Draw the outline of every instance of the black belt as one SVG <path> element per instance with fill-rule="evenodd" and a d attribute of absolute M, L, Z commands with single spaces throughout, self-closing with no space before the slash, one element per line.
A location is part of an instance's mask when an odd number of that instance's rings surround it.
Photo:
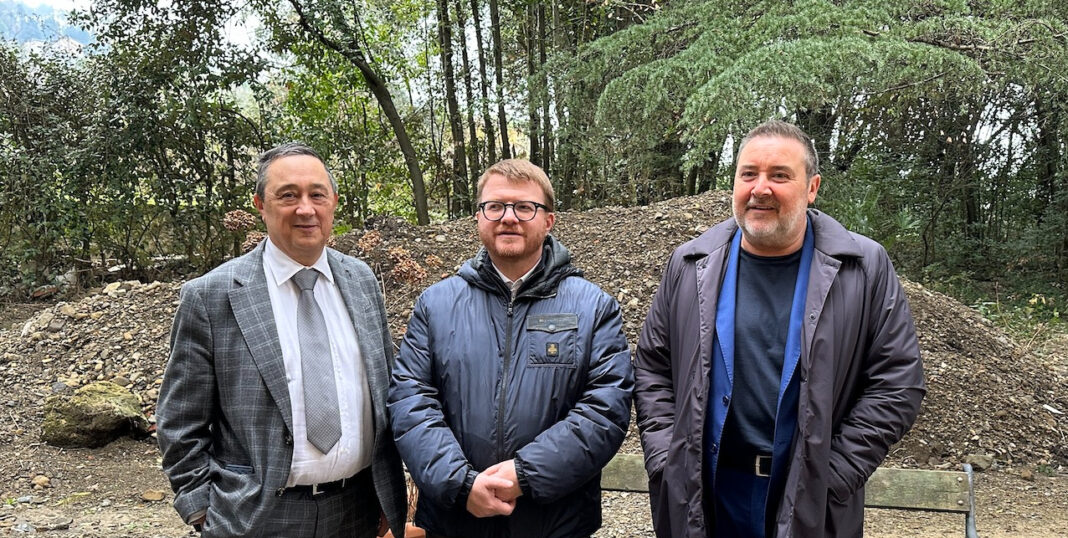
<path fill-rule="evenodd" d="M 302 493 L 314 496 L 318 495 L 342 490 L 347 487 L 362 481 L 371 479 L 370 472 L 370 467 L 369 467 L 352 476 L 331 482 L 320 483 L 307 485 L 296 485 L 277 489 L 276 495 L 280 496 L 291 493 Z"/>
<path fill-rule="evenodd" d="M 751 473 L 759 477 L 769 477 L 771 472 L 772 462 L 772 455 L 732 455 L 728 457 L 726 453 L 721 453 L 721 459 L 719 464 L 726 467 Z"/>

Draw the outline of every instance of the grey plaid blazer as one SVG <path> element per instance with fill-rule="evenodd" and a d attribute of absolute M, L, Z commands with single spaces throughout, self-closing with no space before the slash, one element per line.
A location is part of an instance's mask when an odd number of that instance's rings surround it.
<path fill-rule="evenodd" d="M 250 253 L 230 261 L 183 286 L 171 333 L 171 351 L 157 405 L 157 430 L 163 468 L 175 493 L 174 506 L 185 522 L 198 511 L 207 509 L 204 536 L 258 536 L 270 529 L 262 529 L 263 516 L 275 505 L 278 490 L 286 485 L 292 460 L 292 413 L 282 355 L 263 268 L 263 243 Z M 376 493 L 395 536 L 403 536 L 407 499 L 402 467 L 386 414 L 386 402 L 393 351 L 382 295 L 370 267 L 358 260 L 327 248 L 328 261 L 355 327 L 370 386 L 375 434 L 372 469 Z"/>

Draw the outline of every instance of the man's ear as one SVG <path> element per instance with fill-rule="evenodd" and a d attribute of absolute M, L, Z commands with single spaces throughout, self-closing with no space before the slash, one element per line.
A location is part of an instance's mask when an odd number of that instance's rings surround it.
<path fill-rule="evenodd" d="M 808 189 L 807 198 L 809 204 L 813 203 L 816 198 L 818 190 L 820 185 L 821 177 L 819 174 L 815 174 L 809 181 Z"/>

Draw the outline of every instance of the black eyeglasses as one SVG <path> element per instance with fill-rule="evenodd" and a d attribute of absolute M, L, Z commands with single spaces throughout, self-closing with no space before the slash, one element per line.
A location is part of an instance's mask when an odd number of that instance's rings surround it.
<path fill-rule="evenodd" d="M 511 207 L 516 218 L 520 221 L 530 221 L 536 217 L 538 209 L 540 208 L 548 212 L 549 208 L 546 205 L 531 201 L 520 201 L 512 203 L 506 203 L 498 201 L 486 201 L 478 204 L 479 209 L 487 220 L 492 221 L 500 221 L 504 216 L 508 208 Z"/>

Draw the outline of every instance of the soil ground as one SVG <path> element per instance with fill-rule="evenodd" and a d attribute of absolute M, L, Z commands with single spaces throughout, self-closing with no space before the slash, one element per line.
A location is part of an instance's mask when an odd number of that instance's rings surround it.
<path fill-rule="evenodd" d="M 60 449 L 37 443 L 20 444 L 16 452 L 5 454 L 0 477 L 4 504 L 0 511 L 0 535 L 21 536 L 26 523 L 43 530 L 36 535 L 60 537 L 178 537 L 195 535 L 179 519 L 170 505 L 173 496 L 159 467 L 159 455 L 153 440 L 124 439 L 99 449 Z M 980 536 L 1052 538 L 1068 536 L 1068 477 L 1036 475 L 1033 481 L 1023 480 L 1014 469 L 976 474 L 977 523 Z M 959 537 L 963 534 L 964 518 L 956 514 L 913 513 L 893 510 L 867 510 L 866 515 L 866 536 L 895 538 L 914 537 Z M 632 538 L 653 536 L 648 509 L 648 498 L 643 494 L 605 493 L 603 503 L 605 526 L 597 537 Z M 35 492 L 29 482 L 38 474 L 51 475 L 50 488 Z M 145 501 L 145 493 L 163 492 L 164 498 L 158 501 Z M 67 525 L 68 529 L 47 531 L 48 525 Z M 14 502 L 17 497 L 33 496 L 30 502 Z"/>

